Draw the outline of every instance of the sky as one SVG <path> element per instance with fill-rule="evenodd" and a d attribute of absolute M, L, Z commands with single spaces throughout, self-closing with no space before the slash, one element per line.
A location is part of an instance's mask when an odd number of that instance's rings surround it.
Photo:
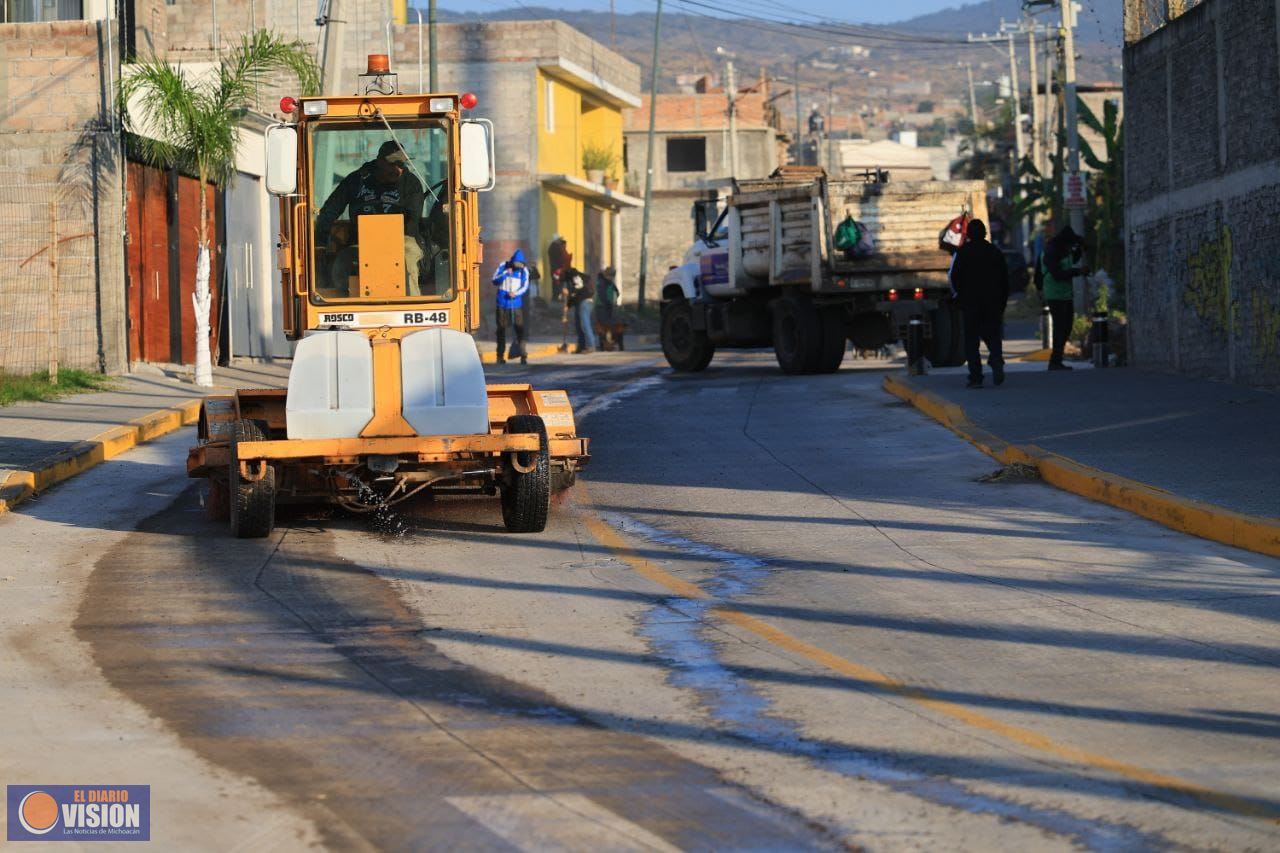
<path fill-rule="evenodd" d="M 859 23 L 892 23 L 945 8 L 960 5 L 967 0 L 893 0 L 889 3 L 882 0 L 791 0 L 785 7 Z M 512 0 L 438 0 L 441 8 L 462 12 L 491 12 L 520 4 Z M 523 5 L 548 7 L 564 9 L 587 9 L 597 11 L 608 11 L 610 0 L 524 0 Z M 617 13 L 651 12 L 655 5 L 653 0 L 615 0 Z"/>

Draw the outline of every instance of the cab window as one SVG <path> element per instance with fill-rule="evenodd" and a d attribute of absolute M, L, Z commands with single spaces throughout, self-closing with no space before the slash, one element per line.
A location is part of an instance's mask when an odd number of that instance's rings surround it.
<path fill-rule="evenodd" d="M 311 130 L 313 208 L 311 212 L 315 270 L 313 298 L 316 303 L 371 301 L 451 300 L 454 296 L 450 259 L 449 142 L 445 127 L 437 122 L 392 122 L 388 125 L 370 122 L 318 125 Z"/>

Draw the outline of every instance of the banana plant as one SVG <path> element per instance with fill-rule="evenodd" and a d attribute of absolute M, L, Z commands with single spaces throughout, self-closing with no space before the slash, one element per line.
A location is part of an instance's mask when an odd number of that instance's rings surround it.
<path fill-rule="evenodd" d="M 120 91 L 120 104 L 126 129 L 131 132 L 145 159 L 163 167 L 175 167 L 199 178 L 199 210 L 195 289 L 192 296 L 196 323 L 195 383 L 208 388 L 213 384 L 209 339 L 211 302 L 207 183 L 223 186 L 234 173 L 242 120 L 273 74 L 288 73 L 296 77 L 304 95 L 319 89 L 319 72 L 307 45 L 261 30 L 244 36 L 208 74 L 198 74 L 156 56 L 125 68 Z"/>
<path fill-rule="evenodd" d="M 1080 138 L 1081 158 L 1092 171 L 1092 185 L 1089 189 L 1088 228 L 1086 239 L 1094 268 L 1107 270 L 1116 283 L 1116 296 L 1122 298 L 1124 291 L 1124 262 L 1123 137 L 1118 105 L 1113 99 L 1105 102 L 1101 121 L 1084 100 L 1078 100 L 1078 115 L 1081 122 L 1099 136 L 1106 156 L 1101 158 L 1084 136 Z"/>

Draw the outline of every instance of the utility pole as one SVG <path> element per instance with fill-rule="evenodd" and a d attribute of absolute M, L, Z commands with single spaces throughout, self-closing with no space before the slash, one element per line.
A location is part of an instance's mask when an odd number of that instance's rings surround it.
<path fill-rule="evenodd" d="M 795 148 L 794 163 L 798 165 L 802 162 L 801 122 L 800 79 L 800 61 L 798 55 L 794 62 L 794 83 L 793 87 L 795 106 L 795 117 L 796 127 L 794 144 Z"/>
<path fill-rule="evenodd" d="M 976 98 L 972 73 L 972 68 L 970 64 L 966 63 L 971 121 L 975 134 L 978 129 Z"/>
<path fill-rule="evenodd" d="M 1042 136 L 1040 120 L 1041 104 L 1039 95 L 1037 91 L 1038 84 L 1037 63 L 1037 48 L 1035 36 L 1035 28 L 1028 15 L 1026 19 L 1029 51 L 1029 86 L 1031 98 L 1031 152 L 1032 162 L 1036 170 L 1043 174 L 1042 153 L 1045 144 Z"/>
<path fill-rule="evenodd" d="M 648 245 L 655 147 L 655 130 L 657 86 L 659 71 L 659 53 L 662 0 L 657 0 L 654 27 L 654 40 L 652 58 L 645 184 L 642 223 L 640 261 L 638 284 L 637 305 L 639 309 L 643 309 L 645 304 L 648 257 Z"/>
<path fill-rule="evenodd" d="M 430 93 L 439 92 L 437 36 L 437 5 L 436 0 L 429 0 L 428 7 L 428 38 L 429 60 L 428 81 Z"/>
<path fill-rule="evenodd" d="M 1045 167 L 1048 171 L 1050 158 L 1050 139 L 1056 147 L 1056 132 L 1051 132 L 1057 117 L 1056 102 L 1053 98 L 1054 67 L 1057 45 L 1046 40 L 1046 57 L 1044 73 L 1045 107 L 1042 117 L 1043 121 L 1043 131 Z"/>
<path fill-rule="evenodd" d="M 1063 43 L 1065 115 L 1068 153 L 1068 177 L 1079 176 L 1080 166 L 1074 45 L 1074 10 L 1072 0 L 1059 0 L 1063 33 Z M 1071 229 L 1082 239 L 1085 233 L 1084 212 L 1080 207 L 1072 207 L 1069 212 Z M 1074 281 L 1074 309 L 1077 314 L 1085 311 L 1084 279 L 1078 276 Z M 1065 188 L 1057 188 L 1059 192 Z"/>
<path fill-rule="evenodd" d="M 727 111 L 729 127 L 729 144 L 730 154 L 729 161 L 731 177 L 736 179 L 739 173 L 739 161 L 736 111 L 737 90 L 734 60 L 735 54 L 718 46 L 715 51 L 726 58 L 726 84 L 725 89 L 727 101 Z"/>
<path fill-rule="evenodd" d="M 321 93 L 325 95 L 342 95 L 342 73 L 346 22 L 343 16 L 343 0 L 327 0 L 316 20 L 317 26 L 322 27 L 322 35 L 320 59 L 321 73 Z"/>
<path fill-rule="evenodd" d="M 1014 198 L 1019 197 L 1020 178 L 1019 173 L 1026 153 L 1022 120 L 1020 90 L 1016 59 L 1014 35 L 1011 31 L 1008 35 L 1008 53 L 1010 65 L 1011 88 L 1015 137 L 1015 151 L 1014 164 L 1011 171 L 1012 183 L 1011 191 Z M 1026 216 L 1018 223 L 1020 232 L 1020 245 L 1025 247 L 1030 229 L 1030 217 Z"/>
<path fill-rule="evenodd" d="M 834 128 L 834 103 L 833 82 L 828 82 L 828 110 L 825 125 L 825 129 L 827 137 L 826 168 L 828 176 L 834 175 L 836 164 L 834 154 L 833 132 Z"/>

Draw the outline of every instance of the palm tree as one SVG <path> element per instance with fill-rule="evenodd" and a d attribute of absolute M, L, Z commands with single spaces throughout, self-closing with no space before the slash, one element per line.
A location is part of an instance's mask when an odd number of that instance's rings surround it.
<path fill-rule="evenodd" d="M 212 386 L 212 367 L 209 346 L 210 306 L 210 262 L 207 217 L 207 184 L 222 186 L 234 175 L 240 124 L 268 77 L 283 72 L 294 74 L 304 95 L 319 89 L 319 71 L 304 44 L 287 41 L 262 29 L 244 37 L 209 74 L 195 76 L 166 60 L 153 57 L 126 70 L 121 87 L 121 109 L 126 129 L 137 135 L 143 157 L 159 165 L 178 168 L 199 178 L 200 209 L 194 302 L 196 323 L 196 384 L 207 387 Z"/>

